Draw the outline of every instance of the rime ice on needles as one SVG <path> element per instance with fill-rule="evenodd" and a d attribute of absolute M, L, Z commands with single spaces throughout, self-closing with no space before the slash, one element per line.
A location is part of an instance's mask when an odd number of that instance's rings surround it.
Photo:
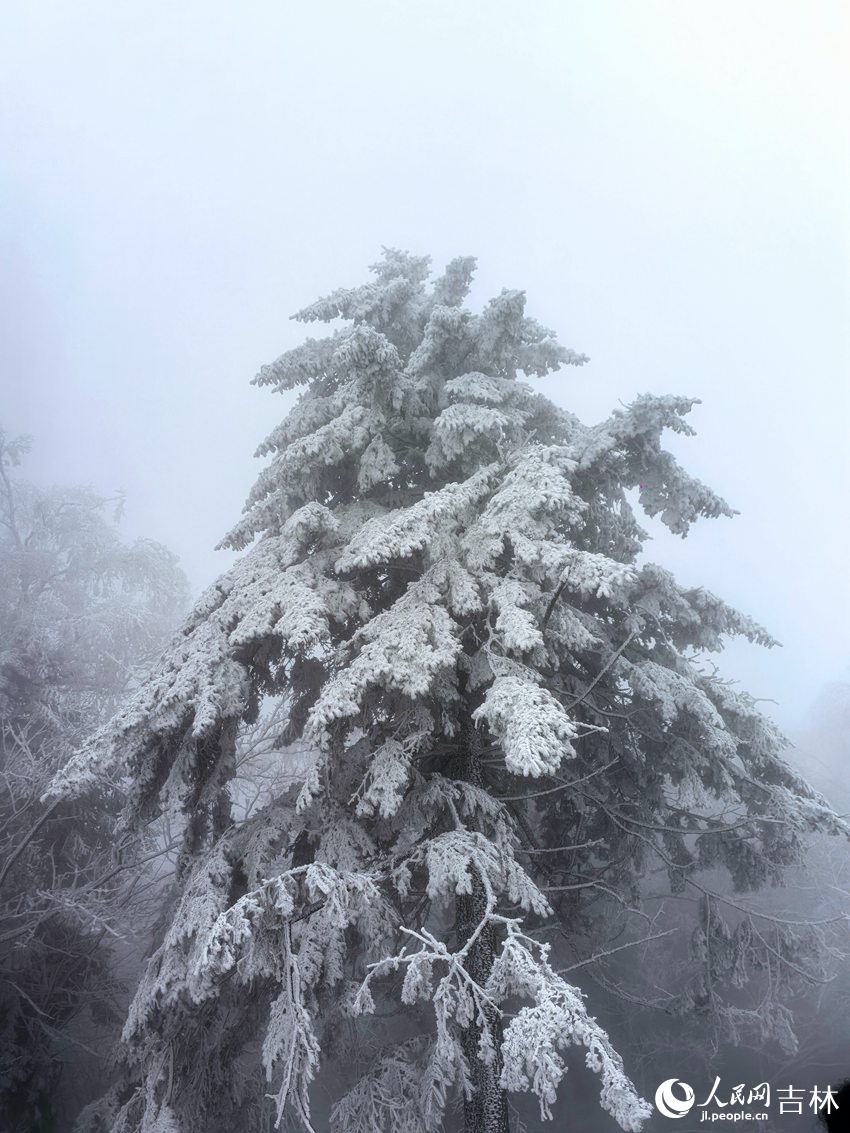
<path fill-rule="evenodd" d="M 498 676 L 488 688 L 483 702 L 475 711 L 473 719 L 485 721 L 504 752 L 506 767 L 518 775 L 537 777 L 557 770 L 563 758 L 570 758 L 575 753 L 571 743 L 578 730 L 551 693 L 515 676 Z"/>
<path fill-rule="evenodd" d="M 704 590 L 680 588 L 667 571 L 639 561 L 645 539 L 631 500 L 683 536 L 695 519 L 733 514 L 723 500 L 685 472 L 661 444 L 665 430 L 688 434 L 692 398 L 643 396 L 591 428 L 535 393 L 525 379 L 586 362 L 525 313 L 524 293 L 505 290 L 477 314 L 463 307 L 474 264 L 458 258 L 430 285 L 428 260 L 389 250 L 364 286 L 338 290 L 299 312 L 302 321 L 345 324 L 286 353 L 256 376 L 257 385 L 301 392 L 294 408 L 258 449 L 268 459 L 226 544 L 245 554 L 201 599 L 154 673 L 101 736 L 74 759 L 53 786 L 55 795 L 71 793 L 110 760 L 132 777 L 128 823 L 175 803 L 186 813 L 182 899 L 137 995 L 127 1028 L 126 1133 L 140 1133 L 168 1106 L 182 1133 L 259 1126 L 268 1077 L 278 1123 L 288 1111 L 310 1129 L 308 1086 L 327 1069 L 348 1076 L 331 1118 L 335 1133 L 428 1133 L 438 1128 L 451 1095 L 461 1092 L 469 1133 L 506 1133 L 506 1090 L 532 1090 L 550 1117 L 573 1045 L 602 1082 L 601 1103 L 623 1128 L 637 1131 L 648 1115 L 606 1033 L 524 930 L 558 922 L 574 948 L 584 951 L 616 911 L 630 932 L 643 869 L 662 862 L 676 891 L 700 891 L 700 871 L 723 866 L 740 890 L 762 884 L 799 856 L 805 831 L 841 825 L 781 760 L 782 741 L 750 700 L 722 683 L 705 663 L 731 633 L 770 646 L 769 634 Z M 315 753 L 305 783 L 239 823 L 229 810 L 238 736 L 270 699 L 287 709 L 279 759 L 295 741 Z M 710 1020 L 735 1019 L 710 933 L 700 958 Z M 391 1014 L 401 1001 L 416 1035 L 376 1049 L 369 1013 Z M 736 972 L 757 973 L 766 955 L 755 932 L 742 941 Z M 699 1000 L 693 984 L 669 992 L 684 1009 Z M 243 1086 L 225 1091 L 238 1048 Z M 767 1031 L 787 1024 L 773 1002 Z M 503 1013 L 509 995 L 524 1000 L 517 1015 Z M 371 1033 L 371 1058 L 356 1055 Z"/>

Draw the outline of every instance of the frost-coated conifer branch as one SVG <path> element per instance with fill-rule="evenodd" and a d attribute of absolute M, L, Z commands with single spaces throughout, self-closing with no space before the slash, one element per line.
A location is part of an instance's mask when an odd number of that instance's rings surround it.
<path fill-rule="evenodd" d="M 434 1133 L 460 1098 L 468 1133 L 506 1133 L 509 1092 L 533 1092 L 545 1117 L 553 1115 L 572 1045 L 601 1080 L 601 1103 L 625 1130 L 638 1130 L 648 1114 L 607 1035 L 531 934 L 556 923 L 573 960 L 612 954 L 611 937 L 637 917 L 649 922 L 646 942 L 661 950 L 674 938 L 644 910 L 645 876 L 662 866 L 675 894 L 709 870 L 723 869 L 741 893 L 779 879 L 813 831 L 847 832 L 825 804 L 780 758 L 785 743 L 751 698 L 723 683 L 704 661 L 732 634 L 769 647 L 771 635 L 703 589 L 681 587 L 669 573 L 641 558 L 645 538 L 631 501 L 682 536 L 699 517 L 730 516 L 733 510 L 662 448 L 665 429 L 687 435 L 693 398 L 643 396 L 591 428 L 536 393 L 523 379 L 586 362 L 525 313 L 525 294 L 505 290 L 476 314 L 463 306 L 474 262 L 459 258 L 429 286 L 429 260 L 387 250 L 365 286 L 335 291 L 299 313 L 304 322 L 341 322 L 260 370 L 257 385 L 301 391 L 296 405 L 258 450 L 268 459 L 226 544 L 245 554 L 200 600 L 151 677 L 96 740 L 78 752 L 53 783 L 52 797 L 74 795 L 106 764 L 132 776 L 127 825 L 163 809 L 186 814 L 183 894 L 136 994 L 125 1031 L 126 1077 L 85 1128 L 216 1133 L 261 1125 L 268 1115 L 309 1123 L 311 1077 L 341 1082 L 329 1120 L 336 1133 Z M 790 1026 L 782 1001 L 790 981 L 818 968 L 818 941 L 804 929 L 777 939 L 728 924 L 714 906 L 696 916 L 700 928 L 686 977 L 664 995 L 733 1032 L 741 1030 L 740 988 L 771 978 L 772 997 L 746 1007 L 765 1039 L 782 1038 Z M 282 786 L 263 806 L 233 808 L 237 733 L 271 707 L 285 716 L 278 747 Z M 305 771 L 299 791 L 286 785 L 294 766 Z"/>

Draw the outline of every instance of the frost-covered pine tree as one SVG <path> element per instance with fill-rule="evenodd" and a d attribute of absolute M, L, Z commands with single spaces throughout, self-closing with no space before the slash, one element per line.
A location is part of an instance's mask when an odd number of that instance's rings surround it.
<path fill-rule="evenodd" d="M 88 1128 L 167 1133 L 264 1128 L 261 1072 L 271 1085 L 273 1121 L 290 1114 L 311 1130 L 310 1083 L 329 1066 L 348 1079 L 334 1098 L 330 1126 L 339 1133 L 429 1133 L 441 1126 L 450 1103 L 460 1097 L 467 1133 L 505 1133 L 510 1092 L 532 1092 L 549 1117 L 574 1046 L 600 1079 L 602 1105 L 625 1130 L 638 1130 L 650 1112 L 580 990 L 557 972 L 541 932 L 558 918 L 565 935 L 585 933 L 594 916 L 583 897 L 637 902 L 645 860 L 659 852 L 680 887 L 705 867 L 723 864 L 743 888 L 767 881 L 798 853 L 801 832 L 833 822 L 825 805 L 779 759 L 781 741 L 749 700 L 701 669 L 695 657 L 734 633 L 768 645 L 767 633 L 705 591 L 681 589 L 665 570 L 638 562 L 644 537 L 629 500 L 683 536 L 696 517 L 731 514 L 728 506 L 660 446 L 664 429 L 684 433 L 691 398 L 645 396 L 590 429 L 520 380 L 586 362 L 525 313 L 524 293 L 505 290 L 476 315 L 463 307 L 475 263 L 458 258 L 429 286 L 429 261 L 389 250 L 366 285 L 336 292 L 298 313 L 302 321 L 338 324 L 260 370 L 256 384 L 282 391 L 303 387 L 299 401 L 258 450 L 269 459 L 227 544 L 246 553 L 200 600 L 153 676 L 105 732 L 69 764 L 53 790 L 74 793 L 104 762 L 115 761 L 133 778 L 127 823 L 175 806 L 186 815 L 182 898 L 140 984 L 124 1032 L 127 1072 L 122 1084 L 88 1118 Z M 282 793 L 245 821 L 233 822 L 228 788 L 239 729 L 284 697 L 288 720 L 281 744 L 308 745 L 315 755 L 301 790 Z M 700 951 L 705 975 L 688 986 L 692 1005 L 720 1008 L 720 955 L 742 975 L 759 954 L 753 936 L 732 940 L 708 889 Z"/>

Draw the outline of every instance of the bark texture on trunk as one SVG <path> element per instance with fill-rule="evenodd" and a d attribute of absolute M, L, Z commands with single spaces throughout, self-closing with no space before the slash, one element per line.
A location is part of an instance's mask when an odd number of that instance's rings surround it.
<path fill-rule="evenodd" d="M 500 1084 L 502 1065 L 501 1049 L 502 1027 L 500 1015 L 490 1008 L 488 1022 L 496 1053 L 491 1063 L 487 1064 L 479 1057 L 480 1026 L 474 1022 L 462 1032 L 461 1045 L 468 1064 L 474 1089 L 472 1095 L 464 1100 L 464 1117 L 465 1133 L 509 1133 L 507 1094 Z M 482 772 L 480 760 L 480 739 L 470 717 L 471 712 L 464 712 L 461 722 L 456 777 L 477 786 L 482 786 Z M 473 893 L 456 896 L 456 926 L 459 943 L 465 943 L 482 920 L 488 906 L 483 884 L 476 878 L 473 883 Z M 492 924 L 483 930 L 472 947 L 466 965 L 467 971 L 479 986 L 484 986 L 490 974 L 497 944 Z"/>

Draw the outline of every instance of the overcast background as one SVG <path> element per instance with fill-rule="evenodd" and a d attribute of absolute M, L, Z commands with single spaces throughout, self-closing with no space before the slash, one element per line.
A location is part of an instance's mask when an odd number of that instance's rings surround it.
<path fill-rule="evenodd" d="M 0 363 L 5 392 L 0 416 L 9 430 L 33 432 L 37 444 L 25 471 L 40 483 L 89 483 L 104 494 L 127 491 L 124 531 L 160 539 L 178 553 L 196 591 L 231 561 L 212 547 L 237 518 L 258 467 L 251 454 L 290 403 L 247 384 L 259 366 L 304 337 L 290 313 L 335 286 L 360 284 L 383 244 L 433 254 L 436 267 L 459 253 L 479 256 L 475 304 L 506 286 L 526 288 L 531 312 L 592 362 L 544 384 L 550 396 L 592 422 L 641 391 L 694 394 L 704 401 L 692 416 L 699 436 L 675 446 L 688 468 L 724 494 L 742 513 L 732 521 L 703 522 L 684 543 L 659 533 L 650 554 L 692 584 L 704 584 L 767 625 L 786 646 L 772 653 L 735 645 L 723 667 L 761 697 L 776 698 L 778 720 L 793 728 L 825 681 L 850 677 L 848 576 L 850 209 L 850 9 L 845 0 L 462 2 L 34 2 L 5 1 L 0 10 Z"/>

